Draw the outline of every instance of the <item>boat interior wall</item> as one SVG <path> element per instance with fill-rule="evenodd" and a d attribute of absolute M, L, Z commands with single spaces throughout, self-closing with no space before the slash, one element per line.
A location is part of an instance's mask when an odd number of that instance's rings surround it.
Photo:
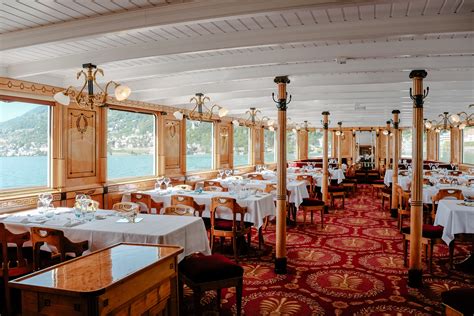
<path fill-rule="evenodd" d="M 33 100 L 37 103 L 46 103 L 52 105 L 51 132 L 51 176 L 50 187 L 34 190 L 0 191 L 0 213 L 26 209 L 36 206 L 38 193 L 45 190 L 54 192 L 54 205 L 71 206 L 77 193 L 86 193 L 99 202 L 101 207 L 110 207 L 121 198 L 122 193 L 132 190 L 153 188 L 157 176 L 171 177 L 173 183 L 192 183 L 190 176 L 198 176 L 204 179 L 215 177 L 219 168 L 234 168 L 233 154 L 233 126 L 231 117 L 214 118 L 213 169 L 202 172 L 186 172 L 186 120 L 178 120 L 173 116 L 174 108 L 155 104 L 133 101 L 118 101 L 110 99 L 107 107 L 99 107 L 86 109 L 73 104 L 66 106 L 46 100 L 52 100 L 52 96 L 62 88 L 8 78 L 0 77 L 0 97 L 4 100 Z M 155 117 L 156 142 L 155 151 L 155 175 L 151 177 L 141 177 L 116 181 L 107 181 L 107 111 L 108 107 L 138 112 L 153 113 Z M 244 172 L 253 171 L 255 165 L 264 164 L 264 129 L 260 126 L 250 128 L 250 165 L 236 168 Z M 342 156 L 349 164 L 354 162 L 354 153 L 357 140 L 354 127 L 343 127 Z M 451 158 L 453 163 L 460 163 L 462 143 L 460 130 L 453 129 L 451 135 Z M 297 135 L 297 159 L 308 159 L 308 130 L 298 130 Z M 427 159 L 436 161 L 438 153 L 438 134 L 432 131 L 427 131 Z M 376 157 L 382 161 L 386 158 L 386 150 L 387 136 L 375 131 Z M 332 130 L 332 157 L 337 157 L 337 138 L 335 124 Z M 363 130 L 370 131 L 371 127 L 361 128 L 357 127 L 357 131 Z M 381 130 L 385 127 L 373 127 Z M 275 164 L 270 164 L 270 168 L 274 168 Z"/>

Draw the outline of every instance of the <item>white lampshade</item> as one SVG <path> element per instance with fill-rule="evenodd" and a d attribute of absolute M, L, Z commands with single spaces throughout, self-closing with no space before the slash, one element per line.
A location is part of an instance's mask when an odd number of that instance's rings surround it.
<path fill-rule="evenodd" d="M 233 120 L 232 123 L 234 126 L 239 126 L 240 124 L 238 120 Z"/>
<path fill-rule="evenodd" d="M 459 129 L 464 130 L 462 129 L 466 128 L 467 124 L 466 123 L 462 123 L 459 125 Z"/>
<path fill-rule="evenodd" d="M 184 117 L 183 113 L 180 111 L 175 111 L 173 114 L 174 117 L 178 120 L 182 120 Z"/>
<path fill-rule="evenodd" d="M 127 99 L 130 95 L 131 94 L 131 90 L 128 86 L 122 85 L 120 85 L 115 88 L 115 97 L 118 101 L 122 101 Z"/>
<path fill-rule="evenodd" d="M 292 131 L 296 133 L 297 132 L 296 128 L 293 128 Z"/>
<path fill-rule="evenodd" d="M 383 133 L 383 135 L 388 135 L 389 133 L 389 131 L 388 130 L 384 130 Z"/>
<path fill-rule="evenodd" d="M 270 126 L 269 129 L 271 131 L 275 131 L 275 128 L 272 126 Z"/>
<path fill-rule="evenodd" d="M 273 120 L 269 120 L 267 123 L 268 126 L 273 126 L 275 122 Z"/>
<path fill-rule="evenodd" d="M 336 131 L 336 135 L 339 136 L 341 135 L 341 132 L 340 131 Z"/>
<path fill-rule="evenodd" d="M 223 107 L 220 107 L 218 112 L 218 116 L 221 117 L 223 117 L 227 115 L 229 111 L 229 110 Z"/>
<path fill-rule="evenodd" d="M 68 106 L 70 103 L 70 97 L 63 92 L 59 92 L 55 94 L 54 95 L 53 97 L 55 101 L 63 105 Z"/>
<path fill-rule="evenodd" d="M 451 121 L 455 123 L 459 122 L 460 120 L 460 119 L 459 115 L 456 114 L 452 114 L 450 117 Z"/>

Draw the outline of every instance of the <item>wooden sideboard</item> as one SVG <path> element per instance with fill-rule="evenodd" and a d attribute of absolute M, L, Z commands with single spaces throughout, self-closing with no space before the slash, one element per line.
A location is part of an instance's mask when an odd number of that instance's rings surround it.
<path fill-rule="evenodd" d="M 178 315 L 177 276 L 177 257 L 184 249 L 176 246 L 121 243 L 34 273 L 10 282 L 10 287 L 21 290 L 22 310 L 22 315 L 144 315 Z"/>

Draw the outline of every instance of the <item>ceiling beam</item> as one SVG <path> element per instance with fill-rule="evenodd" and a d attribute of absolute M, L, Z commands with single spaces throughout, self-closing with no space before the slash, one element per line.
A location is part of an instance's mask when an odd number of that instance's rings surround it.
<path fill-rule="evenodd" d="M 354 5 L 358 3 L 362 4 L 372 2 L 367 0 L 290 0 L 214 0 L 212 1 L 192 1 L 149 8 L 140 9 L 70 21 L 8 33 L 0 35 L 0 42 L 2 42 L 3 50 L 22 48 L 47 43 L 66 41 L 83 38 L 93 38 L 104 34 L 169 25 L 178 25 L 184 23 L 200 21 L 201 22 L 221 20 L 233 16 L 238 16 L 265 12 L 280 11 L 305 8 L 330 7 L 345 5 L 349 4 Z"/>
<path fill-rule="evenodd" d="M 384 38 L 393 36 L 438 33 L 468 32 L 472 30 L 472 19 L 470 15 L 457 15 L 455 16 L 434 16 L 393 18 L 382 20 L 361 21 L 337 23 L 322 25 L 306 25 L 283 28 L 277 31 L 273 29 L 266 29 L 255 31 L 238 32 L 231 34 L 204 36 L 195 39 L 167 41 L 165 45 L 161 43 L 150 43 L 142 45 L 136 45 L 119 48 L 107 49 L 50 59 L 15 65 L 8 67 L 9 76 L 15 78 L 44 73 L 67 68 L 76 68 L 85 62 L 93 62 L 97 64 L 116 61 L 165 55 L 192 52 L 215 50 L 230 48 L 280 44 L 285 43 L 311 42 L 329 40 L 352 40 Z"/>

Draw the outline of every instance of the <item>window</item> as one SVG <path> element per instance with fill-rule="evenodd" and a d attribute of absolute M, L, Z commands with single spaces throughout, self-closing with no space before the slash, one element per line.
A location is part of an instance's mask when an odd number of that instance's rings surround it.
<path fill-rule="evenodd" d="M 11 101 L 13 102 L 0 101 L 0 189 L 15 189 L 31 187 L 49 187 L 50 161 L 49 157 L 50 151 L 50 107 L 46 105 L 26 102 Z"/>
<path fill-rule="evenodd" d="M 317 130 L 315 131 L 310 131 L 308 134 L 308 157 L 322 157 L 323 155 L 323 131 Z"/>
<path fill-rule="evenodd" d="M 297 137 L 296 132 L 291 131 L 287 131 L 287 160 L 289 161 L 296 160 L 297 158 Z"/>
<path fill-rule="evenodd" d="M 332 155 L 332 151 L 333 137 L 333 133 L 329 131 L 328 132 L 328 157 L 331 157 Z"/>
<path fill-rule="evenodd" d="M 243 126 L 233 126 L 233 162 L 234 167 L 241 166 L 246 166 L 250 164 L 250 128 Z"/>
<path fill-rule="evenodd" d="M 108 179 L 114 179 L 155 175 L 155 116 L 152 114 L 138 113 L 119 110 L 109 109 L 108 113 L 107 132 L 107 175 Z"/>
<path fill-rule="evenodd" d="M 213 123 L 211 122 L 197 121 L 187 120 L 186 125 L 186 167 L 187 171 L 201 171 L 213 169 Z"/>
<path fill-rule="evenodd" d="M 450 132 L 449 130 L 444 130 L 439 133 L 439 143 L 438 160 L 442 162 L 450 162 L 451 157 L 450 156 L 451 145 Z"/>
<path fill-rule="evenodd" d="M 463 141 L 462 146 L 463 154 L 462 159 L 463 163 L 470 164 L 474 164 L 474 126 L 470 126 L 472 127 L 466 127 L 463 131 L 462 129 Z"/>
<path fill-rule="evenodd" d="M 276 135 L 275 131 L 273 131 L 265 129 L 264 132 L 264 162 L 267 163 L 272 163 L 276 161 L 276 144 L 275 139 L 276 141 Z"/>
<path fill-rule="evenodd" d="M 411 158 L 412 156 L 412 139 L 413 141 L 412 134 L 412 130 L 411 128 L 409 129 L 403 129 L 401 132 L 401 157 L 407 158 Z"/>
<path fill-rule="evenodd" d="M 402 141 L 402 145 L 401 143 L 402 148 L 401 157 L 407 158 L 411 158 L 412 157 L 412 153 L 413 139 L 412 129 L 403 129 L 401 133 Z M 426 131 L 424 131 L 422 136 L 423 144 L 423 159 L 426 159 L 427 155 L 427 138 Z"/>
<path fill-rule="evenodd" d="M 427 158 L 427 133 L 425 130 L 423 133 L 423 160 L 426 160 Z"/>

